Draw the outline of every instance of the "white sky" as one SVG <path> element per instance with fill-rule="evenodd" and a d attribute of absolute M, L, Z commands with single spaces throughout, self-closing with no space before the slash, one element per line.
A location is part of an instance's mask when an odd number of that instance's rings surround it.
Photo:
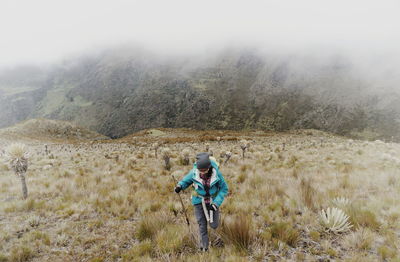
<path fill-rule="evenodd" d="M 396 0 L 267 0 L 263 1 L 249 0 L 245 1 L 223 0 L 146 0 L 140 1 L 114 0 L 0 0 L 0 66 L 7 66 L 19 63 L 32 63 L 53 62 L 74 53 L 130 42 L 143 44 L 149 48 L 165 52 L 183 53 L 201 50 L 212 47 L 221 47 L 227 44 L 256 44 L 284 50 L 310 48 L 317 46 L 381 53 L 399 52 L 400 40 L 400 1 Z"/>

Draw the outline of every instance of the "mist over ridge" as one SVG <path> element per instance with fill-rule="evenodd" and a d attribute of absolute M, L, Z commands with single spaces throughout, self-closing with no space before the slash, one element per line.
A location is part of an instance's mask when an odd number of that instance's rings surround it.
<path fill-rule="evenodd" d="M 319 49 L 291 52 L 277 52 L 272 49 L 236 44 L 207 53 L 194 53 L 183 55 L 157 53 L 148 48 L 128 44 L 77 56 L 43 68 L 32 66 L 17 67 L 0 73 L 1 126 L 5 127 L 26 119 L 39 117 L 71 121 L 110 137 L 120 137 L 142 129 L 156 127 L 186 127 L 198 129 L 257 129 L 281 131 L 300 128 L 314 128 L 350 136 L 387 139 L 397 139 L 400 94 L 397 83 L 399 79 L 395 62 L 391 63 L 376 57 L 356 57 L 344 52 Z"/>

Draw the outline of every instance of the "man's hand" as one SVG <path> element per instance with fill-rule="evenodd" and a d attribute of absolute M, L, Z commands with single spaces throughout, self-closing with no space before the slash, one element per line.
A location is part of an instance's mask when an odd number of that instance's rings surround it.
<path fill-rule="evenodd" d="M 179 193 L 182 189 L 180 185 L 176 186 L 174 190 L 175 190 L 176 193 Z"/>

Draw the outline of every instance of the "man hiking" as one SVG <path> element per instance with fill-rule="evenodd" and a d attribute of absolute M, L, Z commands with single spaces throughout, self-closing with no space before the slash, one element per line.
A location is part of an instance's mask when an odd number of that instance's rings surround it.
<path fill-rule="evenodd" d="M 228 192 L 228 186 L 219 170 L 218 165 L 215 161 L 211 160 L 208 153 L 199 153 L 196 157 L 196 161 L 191 171 L 179 182 L 175 188 L 175 192 L 178 193 L 193 184 L 194 191 L 191 198 L 194 208 L 195 216 L 199 225 L 200 243 L 200 249 L 203 251 L 208 251 L 209 241 L 207 224 L 210 224 L 211 228 L 215 229 L 218 227 L 220 214 L 219 209 L 223 201 L 225 196 Z"/>

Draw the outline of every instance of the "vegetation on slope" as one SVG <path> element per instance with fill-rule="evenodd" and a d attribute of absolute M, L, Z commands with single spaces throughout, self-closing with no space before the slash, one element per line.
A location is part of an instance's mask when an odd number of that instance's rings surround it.
<path fill-rule="evenodd" d="M 20 184 L 6 164 L 1 166 L 0 183 L 0 261 L 58 260 L 87 261 L 258 261 L 266 260 L 325 261 L 332 259 L 343 261 L 395 261 L 399 259 L 400 211 L 396 199 L 400 198 L 399 167 L 400 146 L 394 143 L 370 142 L 348 139 L 314 130 L 303 130 L 284 133 L 176 130 L 163 129 L 144 131 L 119 140 L 74 143 L 48 144 L 51 154 L 46 154 L 44 144 L 29 142 L 30 162 L 26 177 L 30 192 L 27 200 L 20 200 Z M 212 153 L 222 165 L 221 169 L 230 187 L 230 193 L 221 207 L 222 222 L 218 230 L 211 233 L 211 250 L 207 253 L 199 253 L 191 233 L 198 234 L 190 202 L 190 190 L 184 191 L 183 198 L 189 210 L 192 227 L 188 230 L 177 195 L 173 192 L 174 184 L 171 174 L 180 179 L 190 168 L 196 153 L 207 150 Z M 321 211 L 336 207 L 345 213 L 352 227 L 348 230 L 329 230 L 330 222 L 321 220 Z M 162 156 L 155 157 L 155 142 L 159 151 L 169 148 L 171 171 L 165 170 Z M 244 138 L 250 143 L 243 160 L 240 144 Z M 190 166 L 184 165 L 184 153 L 190 151 Z M 226 163 L 227 150 L 232 154 Z"/>
<path fill-rule="evenodd" d="M 93 131 L 83 128 L 71 123 L 66 121 L 43 119 L 31 119 L 8 128 L 0 129 L 0 136 L 5 137 L 9 139 L 24 139 L 28 138 L 32 139 L 53 141 L 60 140 L 58 141 L 71 140 L 92 140 L 107 139 L 107 137 L 99 134 Z"/>

